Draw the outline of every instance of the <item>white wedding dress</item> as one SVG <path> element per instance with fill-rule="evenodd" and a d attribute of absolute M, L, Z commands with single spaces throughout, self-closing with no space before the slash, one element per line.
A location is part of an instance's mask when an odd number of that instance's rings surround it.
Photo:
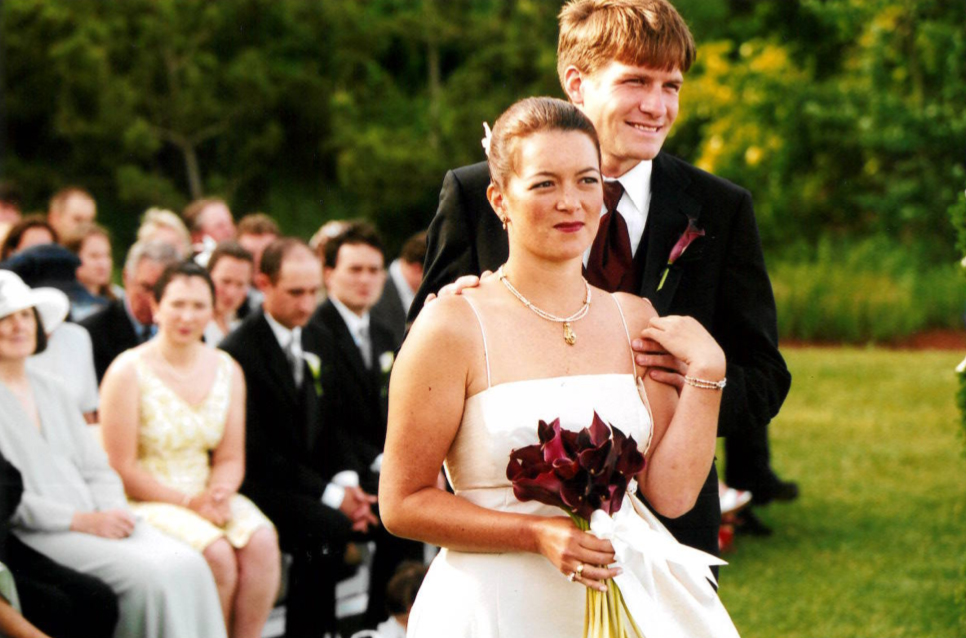
<path fill-rule="evenodd" d="M 563 428 L 577 431 L 590 425 L 595 410 L 603 420 L 636 439 L 643 453 L 651 435 L 652 419 L 634 374 L 599 374 L 533 379 L 490 385 L 490 361 L 486 352 L 488 388 L 466 400 L 462 421 L 445 462 L 445 470 L 457 496 L 491 510 L 547 516 L 567 516 L 562 510 L 536 502 L 519 502 L 505 474 L 511 450 L 537 443 L 537 422 L 559 419 Z M 409 620 L 407 635 L 411 638 L 539 638 L 579 638 L 583 635 L 586 589 L 582 584 L 572 583 L 541 555 L 529 553 L 466 553 L 443 548 L 433 562 L 419 592 Z M 662 616 L 660 638 L 675 636 L 700 637 L 737 637 L 735 629 L 709 582 L 704 581 L 698 586 L 682 574 L 680 566 L 652 555 L 638 577 L 650 598 L 649 615 Z M 681 547 L 649 511 L 637 520 L 650 528 L 647 534 L 659 534 L 657 546 L 672 544 Z M 629 565 L 624 566 L 625 578 L 635 578 Z M 645 624 L 635 617 L 646 634 Z"/>

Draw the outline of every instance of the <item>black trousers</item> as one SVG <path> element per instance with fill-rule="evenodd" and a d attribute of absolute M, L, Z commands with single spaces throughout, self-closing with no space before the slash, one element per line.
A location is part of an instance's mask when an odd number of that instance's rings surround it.
<path fill-rule="evenodd" d="M 80 573 L 59 564 L 32 549 L 11 535 L 7 537 L 5 545 L 6 563 L 14 578 L 21 604 L 23 616 L 41 630 L 55 638 L 111 638 L 118 618 L 117 598 L 110 587 L 95 577 Z"/>

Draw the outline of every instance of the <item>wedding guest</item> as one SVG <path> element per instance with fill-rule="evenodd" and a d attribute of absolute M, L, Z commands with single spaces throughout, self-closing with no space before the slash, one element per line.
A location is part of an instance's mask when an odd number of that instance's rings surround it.
<path fill-rule="evenodd" d="M 122 274 L 125 290 L 123 298 L 112 301 L 104 309 L 93 314 L 80 322 L 90 333 L 94 351 L 94 358 L 98 381 L 102 380 L 109 365 L 119 354 L 149 340 L 155 333 L 152 305 L 153 288 L 165 268 L 179 259 L 176 249 L 169 244 L 160 241 L 136 242 L 129 250 Z"/>
<path fill-rule="evenodd" d="M 728 453 L 726 483 L 758 495 L 798 493 L 793 483 L 782 482 L 770 467 L 767 430 L 789 390 L 791 377 L 778 348 L 775 304 L 748 191 L 698 169 L 661 149 L 679 112 L 679 96 L 696 53 L 693 38 L 684 20 L 667 0 L 575 0 L 561 9 L 557 64 L 560 83 L 569 100 L 592 120 L 600 137 L 603 176 L 615 202 L 601 208 L 600 234 L 585 258 L 590 282 L 608 291 L 627 291 L 651 300 L 659 314 L 691 315 L 710 331 L 727 354 L 729 385 L 724 393 L 719 425 Z M 426 274 L 409 315 L 417 316 L 427 296 L 461 276 L 495 270 L 508 256 L 507 236 L 485 198 L 490 179 L 485 162 L 449 171 L 444 180 L 437 213 L 429 229 Z M 680 542 L 715 554 L 721 517 L 716 469 L 712 467 L 693 511 L 675 519 L 661 519 Z M 648 353 L 654 344 L 638 339 L 639 364 L 649 366 L 651 377 L 682 388 L 684 364 L 665 354 Z M 669 254 L 691 224 L 702 234 L 673 266 L 668 267 Z"/>
<path fill-rule="evenodd" d="M 12 531 L 25 545 L 62 565 L 104 581 L 117 596 L 120 609 L 116 636 L 179 638 L 187 636 L 225 637 L 215 584 L 202 557 L 143 522 L 136 521 L 127 504 L 122 485 L 64 388 L 53 380 L 26 370 L 25 359 L 45 346 L 45 328 L 56 328 L 68 312 L 67 298 L 54 289 L 29 289 L 15 274 L 0 271 L 0 452 L 22 473 L 25 487 L 23 498 L 12 520 Z"/>
<path fill-rule="evenodd" d="M 375 630 L 365 630 L 355 633 L 351 638 L 406 638 L 409 617 L 419 589 L 426 574 L 427 568 L 421 563 L 413 561 L 406 561 L 401 563 L 386 587 L 386 600 L 389 616 L 386 620 L 378 624 Z"/>
<path fill-rule="evenodd" d="M 338 390 L 326 393 L 321 400 L 330 404 L 330 413 L 337 415 L 326 427 L 338 430 L 339 440 L 348 441 L 362 488 L 369 493 L 376 493 L 385 442 L 389 377 L 395 352 L 399 344 L 388 327 L 371 317 L 370 310 L 380 294 L 385 278 L 382 242 L 376 230 L 366 222 L 352 222 L 325 244 L 323 271 L 328 297 L 313 315 L 310 325 L 319 327 L 320 339 L 332 340 L 334 356 L 324 357 L 326 375 L 338 378 Z M 377 527 L 372 534 L 376 544 L 376 551 L 370 572 L 370 589 L 365 621 L 369 627 L 385 618 L 385 585 L 403 559 L 422 557 L 423 544 L 400 540 Z"/>
<path fill-rule="evenodd" d="M 264 213 L 252 213 L 241 218 L 237 227 L 237 241 L 253 255 L 255 271 L 259 270 L 261 256 L 265 248 L 282 235 L 277 223 L 273 218 Z"/>
<path fill-rule="evenodd" d="M 72 298 L 71 315 L 72 321 L 80 321 L 117 298 L 111 279 L 113 272 L 113 260 L 111 242 L 109 232 L 102 226 L 95 224 L 87 224 L 78 228 L 75 233 L 64 241 L 64 247 L 76 255 L 80 260 L 80 264 L 75 270 L 76 279 L 90 295 L 88 303 Z"/>
<path fill-rule="evenodd" d="M 109 587 L 101 580 L 60 565 L 32 549 L 10 533 L 10 520 L 14 517 L 21 502 L 24 490 L 21 473 L 0 453 L 0 561 L 7 566 L 15 581 L 16 600 L 7 601 L 16 604 L 16 611 L 8 604 L 0 614 L 0 636 L 27 636 L 50 635 L 62 638 L 110 638 L 113 634 L 118 618 L 117 598 Z"/>
<path fill-rule="evenodd" d="M 153 207 L 146 210 L 141 219 L 137 234 L 137 242 L 160 241 L 172 245 L 177 251 L 179 258 L 186 258 L 191 253 L 191 240 L 189 232 L 184 223 L 178 215 L 170 210 Z"/>
<path fill-rule="evenodd" d="M 205 236 L 216 243 L 234 238 L 236 230 L 232 214 L 226 202 L 218 198 L 206 198 L 193 201 L 183 210 L 182 217 L 189 230 L 193 247 L 201 245 Z"/>
<path fill-rule="evenodd" d="M 218 244 L 208 259 L 206 268 L 214 284 L 215 290 L 215 300 L 212 317 L 204 331 L 204 342 L 213 347 L 218 345 L 224 337 L 237 327 L 241 321 L 237 316 L 238 311 L 246 302 L 247 294 L 253 280 L 253 255 L 238 242 L 229 240 Z"/>
<path fill-rule="evenodd" d="M 96 215 L 96 204 L 94 198 L 86 191 L 73 185 L 57 191 L 50 199 L 48 208 L 47 219 L 56 232 L 56 236 L 63 240 L 70 236 L 82 225 L 94 222 Z"/>
<path fill-rule="evenodd" d="M 330 388 L 323 388 L 322 363 L 332 361 L 334 353 L 327 349 L 330 339 L 318 344 L 318 327 L 306 326 L 316 306 L 316 296 L 321 283 L 321 267 L 313 251 L 301 240 L 283 237 L 266 247 L 255 282 L 265 297 L 262 309 L 253 313 L 219 345 L 241 365 L 246 381 L 246 474 L 241 489 L 276 525 L 282 549 L 293 557 L 286 603 L 286 637 L 316 637 L 335 632 L 335 583 L 340 577 L 345 547 L 355 532 L 364 532 L 377 522 L 370 508 L 376 499 L 359 489 L 357 472 L 341 470 L 358 466 L 341 458 L 344 444 L 336 440 L 337 431 L 321 412 L 319 393 L 331 394 Z"/>
<path fill-rule="evenodd" d="M 241 370 L 227 353 L 205 347 L 200 338 L 211 317 L 216 291 L 206 271 L 190 261 L 168 265 L 155 286 L 153 307 L 158 330 L 156 338 L 121 355 L 109 368 L 102 385 L 103 406 L 101 413 L 104 442 L 112 466 L 122 478 L 134 514 L 201 553 L 209 564 L 217 585 L 228 632 L 232 638 L 259 638 L 279 590 L 280 560 L 277 537 L 270 521 L 245 497 L 237 493 L 245 472 L 244 446 L 245 386 Z"/>
<path fill-rule="evenodd" d="M 722 564 L 716 557 L 681 546 L 632 491 L 620 498 L 610 536 L 597 513 L 581 512 L 580 503 L 599 489 L 590 463 L 620 451 L 615 463 L 630 470 L 653 509 L 672 519 L 692 509 L 712 464 L 726 362 L 721 348 L 695 318 L 679 316 L 658 317 L 652 305 L 634 294 L 606 292 L 583 279 L 583 254 L 594 243 L 602 202 L 601 151 L 593 123 L 573 105 L 553 98 L 531 98 L 512 105 L 495 123 L 490 144 L 488 201 L 508 236 L 508 261 L 479 286 L 435 302 L 418 317 L 399 355 L 391 384 L 389 428 L 379 490 L 383 522 L 394 533 L 442 546 L 422 585 L 409 620 L 409 638 L 467 635 L 497 638 L 583 635 L 588 607 L 585 587 L 607 593 L 606 580 L 619 576 L 632 618 L 642 635 L 699 638 L 737 638 L 737 633 L 713 588 L 710 566 Z M 581 447 L 579 432 L 597 417 L 625 433 L 635 449 L 605 445 L 581 453 L 579 462 L 554 461 L 555 480 L 576 482 L 562 486 L 563 497 L 600 534 L 589 534 L 557 507 L 524 497 L 512 484 L 511 454 L 529 449 L 545 456 L 571 444 Z M 670 385 L 658 383 L 635 365 L 630 335 L 647 337 L 686 363 L 686 384 L 679 396 Z M 436 475 L 444 461 L 454 492 L 439 488 Z M 601 423 L 587 438 L 589 443 L 609 430 Z M 555 487 L 544 482 L 539 489 L 554 493 Z"/>
<path fill-rule="evenodd" d="M 316 254 L 321 265 L 325 263 L 324 248 L 327 241 L 332 237 L 336 236 L 346 228 L 350 222 L 345 220 L 331 220 L 324 223 L 309 240 L 309 245 Z M 318 299 L 320 305 L 326 299 L 326 291 L 323 283 L 319 290 Z"/>
<path fill-rule="evenodd" d="M 254 272 L 259 272 L 261 256 L 267 246 L 282 235 L 277 222 L 271 217 L 263 213 L 255 213 L 244 216 L 239 222 L 237 229 L 238 242 L 252 254 L 254 263 Z M 260 308 L 263 299 L 260 291 L 256 287 L 251 286 L 244 304 L 239 308 L 238 315 L 239 319 L 243 319 L 250 313 Z"/>
<path fill-rule="evenodd" d="M 391 263 L 388 269 L 388 276 L 381 296 L 372 309 L 372 315 L 391 328 L 396 339 L 401 343 L 405 333 L 407 315 L 423 277 L 423 264 L 426 254 L 426 232 L 421 232 L 412 236 L 404 243 L 400 256 Z"/>
<path fill-rule="evenodd" d="M 30 357 L 27 362 L 28 371 L 44 374 L 61 382 L 67 390 L 88 423 L 95 423 L 99 399 L 91 339 L 87 331 L 75 323 L 63 322 L 53 331 L 46 334 L 47 345 L 43 352 Z M 0 263 L 0 268 L 15 272 L 24 283 L 33 288 L 49 286 L 66 293 L 73 309 L 77 302 L 87 300 L 91 296 L 77 281 L 75 275 L 79 261 L 75 255 L 65 248 L 56 244 L 48 244 L 24 250 L 5 262 Z"/>
<path fill-rule="evenodd" d="M 34 214 L 25 216 L 17 223 L 13 225 L 7 234 L 0 249 L 0 261 L 6 260 L 18 252 L 34 246 L 58 242 L 58 234 L 43 216 Z"/>
<path fill-rule="evenodd" d="M 4 180 L 0 182 L 0 225 L 7 224 L 11 226 L 20 221 L 22 213 L 22 203 L 23 199 L 21 189 L 13 182 L 8 180 Z"/>

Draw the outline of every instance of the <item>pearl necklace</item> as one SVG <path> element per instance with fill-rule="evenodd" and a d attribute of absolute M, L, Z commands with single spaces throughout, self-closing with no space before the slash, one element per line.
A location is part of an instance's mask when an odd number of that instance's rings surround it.
<path fill-rule="evenodd" d="M 535 306 L 510 283 L 501 264 L 497 272 L 499 279 L 509 291 L 514 296 L 530 310 L 542 318 L 549 321 L 563 324 L 563 338 L 568 345 L 573 346 L 576 341 L 576 335 L 573 331 L 571 324 L 581 319 L 589 312 L 591 300 L 591 288 L 586 279 L 583 280 L 586 288 L 586 297 L 580 309 L 568 317 L 558 317 Z"/>

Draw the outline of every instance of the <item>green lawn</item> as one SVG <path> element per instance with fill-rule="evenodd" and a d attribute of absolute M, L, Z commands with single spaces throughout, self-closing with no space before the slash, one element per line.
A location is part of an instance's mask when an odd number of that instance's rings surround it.
<path fill-rule="evenodd" d="M 773 465 L 782 477 L 798 481 L 803 493 L 797 502 L 759 508 L 761 518 L 777 532 L 769 538 L 738 537 L 727 567 L 722 568 L 721 595 L 743 638 L 961 638 L 966 635 L 966 465 L 954 396 L 957 381 L 953 370 L 964 354 L 948 352 L 899 352 L 876 349 L 815 349 L 784 351 L 793 376 L 792 390 L 779 417 L 771 426 Z"/>

